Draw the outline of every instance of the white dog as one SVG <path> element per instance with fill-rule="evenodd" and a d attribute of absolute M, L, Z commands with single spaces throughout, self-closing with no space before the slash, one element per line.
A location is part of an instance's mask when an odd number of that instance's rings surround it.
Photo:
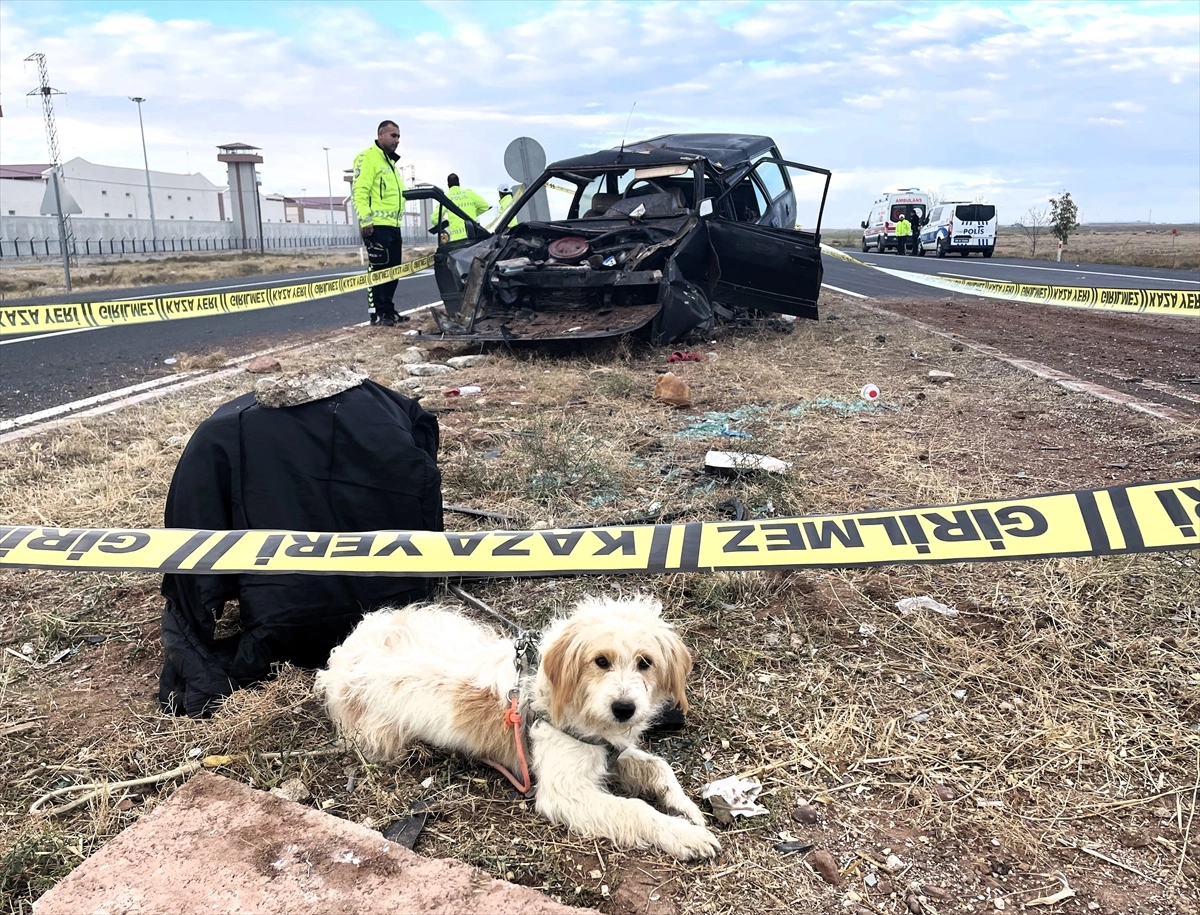
<path fill-rule="evenodd" d="M 521 712 L 528 727 L 531 771 L 536 775 L 535 807 L 542 815 L 584 835 L 606 838 L 623 847 L 656 847 L 680 859 L 711 858 L 721 846 L 665 761 L 639 748 L 639 738 L 660 711 L 677 701 L 686 712 L 685 679 L 692 666 L 691 654 L 661 614 L 661 603 L 644 597 L 622 600 L 595 597 L 582 600 L 568 618 L 553 621 L 541 638 L 539 669 L 520 684 Z M 521 771 L 513 730 L 504 719 L 515 677 L 513 641 L 442 606 L 426 605 L 370 613 L 331 655 L 328 668 L 318 675 L 317 686 L 340 733 L 355 740 L 366 756 L 379 762 L 394 758 L 414 740 Z M 609 783 L 632 795 L 643 795 L 681 816 L 669 815 L 636 798 L 615 795 L 606 790 Z"/>

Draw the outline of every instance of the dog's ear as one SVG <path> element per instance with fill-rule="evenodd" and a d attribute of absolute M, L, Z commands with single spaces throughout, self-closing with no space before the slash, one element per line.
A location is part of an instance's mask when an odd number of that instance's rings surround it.
<path fill-rule="evenodd" d="M 550 709 L 552 722 L 556 723 L 560 721 L 567 701 L 573 695 L 575 687 L 579 679 L 579 651 L 580 653 L 578 626 L 571 620 L 565 624 L 562 630 L 542 655 L 540 666 L 550 685 Z"/>
<path fill-rule="evenodd" d="M 674 631 L 668 630 L 660 636 L 658 640 L 663 656 L 663 662 L 660 672 L 660 687 L 671 694 L 685 714 L 688 710 L 688 704 L 686 696 L 686 679 L 693 667 L 692 655 L 686 646 Z"/>

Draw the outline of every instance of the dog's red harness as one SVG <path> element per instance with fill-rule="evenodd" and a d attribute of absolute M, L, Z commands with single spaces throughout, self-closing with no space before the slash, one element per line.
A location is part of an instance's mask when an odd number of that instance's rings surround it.
<path fill-rule="evenodd" d="M 521 776 L 523 781 L 519 781 L 503 764 L 490 760 L 482 760 L 504 775 L 519 792 L 528 795 L 533 787 L 528 765 L 523 720 L 519 707 L 519 691 L 515 688 L 509 691 L 510 706 L 504 711 L 504 724 L 513 728 L 516 752 L 521 765 Z"/>

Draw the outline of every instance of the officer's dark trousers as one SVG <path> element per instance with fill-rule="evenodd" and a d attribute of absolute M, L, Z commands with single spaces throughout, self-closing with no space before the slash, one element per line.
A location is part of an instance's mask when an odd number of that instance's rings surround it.
<path fill-rule="evenodd" d="M 402 256 L 402 239 L 400 227 L 375 226 L 371 234 L 364 239 L 371 272 L 400 265 Z M 392 280 L 381 284 L 368 287 L 369 315 L 372 324 L 385 317 L 395 318 L 394 294 L 399 280 Z"/>

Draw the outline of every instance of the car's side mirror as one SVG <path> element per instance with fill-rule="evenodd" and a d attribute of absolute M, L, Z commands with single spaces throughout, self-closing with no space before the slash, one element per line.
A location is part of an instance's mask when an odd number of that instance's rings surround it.
<path fill-rule="evenodd" d="M 714 212 L 714 203 L 713 198 L 705 198 L 700 201 L 698 208 L 698 215 L 702 217 L 710 215 Z"/>
<path fill-rule="evenodd" d="M 867 222 L 863 220 L 860 224 L 860 228 L 864 229 L 868 228 Z"/>

